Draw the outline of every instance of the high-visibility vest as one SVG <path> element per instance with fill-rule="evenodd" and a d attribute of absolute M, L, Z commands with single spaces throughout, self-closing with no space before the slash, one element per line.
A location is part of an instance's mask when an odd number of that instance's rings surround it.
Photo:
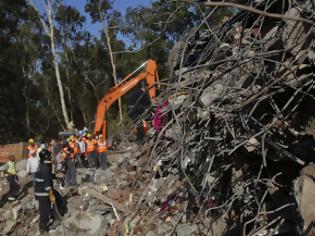
<path fill-rule="evenodd" d="M 70 142 L 69 144 L 70 146 L 73 150 L 74 154 L 79 154 L 80 153 L 80 149 L 77 143 L 75 142 Z"/>
<path fill-rule="evenodd" d="M 87 152 L 91 152 L 95 151 L 95 142 L 92 138 L 92 140 L 87 140 Z"/>
<path fill-rule="evenodd" d="M 28 145 L 27 148 L 29 152 L 28 157 L 34 156 L 35 152 L 36 154 L 37 149 L 37 145 Z"/>
<path fill-rule="evenodd" d="M 15 164 L 13 161 L 10 161 L 7 163 L 8 165 L 7 173 L 12 175 L 16 175 L 16 171 Z"/>
<path fill-rule="evenodd" d="M 98 142 L 98 151 L 99 153 L 103 153 L 107 151 L 106 142 L 102 142 L 100 139 Z"/>
<path fill-rule="evenodd" d="M 80 149 L 77 143 L 74 148 L 74 152 L 75 154 L 79 154 L 80 153 Z"/>

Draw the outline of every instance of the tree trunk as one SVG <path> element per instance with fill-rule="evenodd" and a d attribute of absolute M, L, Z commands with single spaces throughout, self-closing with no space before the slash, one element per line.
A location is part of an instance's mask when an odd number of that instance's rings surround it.
<path fill-rule="evenodd" d="M 24 91 L 25 99 L 25 103 L 26 107 L 25 112 L 25 120 L 27 132 L 27 137 L 30 137 L 30 132 L 31 134 L 30 130 L 31 126 L 30 128 L 30 120 L 29 105 L 28 90 L 27 86 L 29 78 L 28 74 L 27 76 L 26 73 L 24 66 L 23 68 L 23 74 L 25 81 L 26 79 L 25 84 Z"/>
<path fill-rule="evenodd" d="M 74 127 L 73 126 L 69 119 L 65 103 L 64 93 L 60 75 L 59 66 L 57 60 L 57 56 L 55 51 L 53 35 L 51 38 L 50 36 L 52 52 L 54 60 L 54 63 L 53 61 L 55 71 L 58 88 L 60 97 L 62 112 L 66 126 L 67 129 L 70 130 Z"/>
<path fill-rule="evenodd" d="M 107 42 L 109 53 L 111 63 L 112 67 L 112 72 L 115 84 L 116 85 L 118 84 L 116 72 L 116 68 L 113 56 L 111 45 L 108 29 L 108 26 L 105 26 L 104 29 L 105 34 Z M 121 123 L 123 119 L 122 115 L 122 111 L 121 100 L 119 97 L 118 101 L 119 111 L 120 121 Z"/>
<path fill-rule="evenodd" d="M 29 0 L 29 1 L 32 6 L 38 13 L 44 30 L 48 37 L 49 37 L 51 46 L 51 52 L 53 56 L 53 61 L 56 78 L 60 97 L 62 112 L 66 126 L 66 129 L 70 130 L 73 128 L 73 124 L 74 123 L 70 122 L 65 103 L 64 94 L 59 68 L 56 51 L 55 50 L 54 31 L 53 12 L 52 7 L 51 0 L 47 0 L 47 1 L 42 0 L 42 5 L 44 8 L 46 12 L 48 20 L 48 24 L 46 23 L 44 19 L 41 15 L 39 10 L 38 10 L 33 2 L 33 0 Z"/>
<path fill-rule="evenodd" d="M 73 126 L 72 122 L 70 122 L 66 107 L 65 102 L 63 87 L 61 80 L 58 61 L 57 60 L 57 55 L 55 50 L 54 33 L 53 15 L 50 3 L 50 1 L 49 0 L 47 11 L 49 23 L 49 36 L 51 45 L 51 49 L 53 56 L 53 61 L 56 77 L 59 92 L 61 104 L 62 112 L 64 119 L 64 121 L 68 130 L 72 130 Z"/>

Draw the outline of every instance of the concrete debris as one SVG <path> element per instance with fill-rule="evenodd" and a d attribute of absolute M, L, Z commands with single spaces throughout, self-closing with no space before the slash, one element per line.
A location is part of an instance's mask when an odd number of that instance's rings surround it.
<path fill-rule="evenodd" d="M 314 164 L 310 164 L 310 165 L 302 169 L 301 174 L 296 180 L 294 187 L 295 187 L 295 195 L 298 207 L 299 207 L 299 211 L 303 221 L 303 230 L 307 230 L 315 221 L 315 200 L 314 202 L 315 196 L 315 180 L 314 178 L 315 174 L 314 169 L 315 171 L 315 166 Z M 313 233 L 315 233 L 315 230 L 313 230 Z"/>
<path fill-rule="evenodd" d="M 65 219 L 64 223 L 65 227 L 65 231 L 66 235 L 72 236 L 95 235 L 105 235 L 107 230 L 107 225 L 104 219 L 101 215 L 97 215 L 92 213 L 86 212 L 73 212 L 69 217 Z"/>
<path fill-rule="evenodd" d="M 128 147 L 123 143 L 117 145 L 118 149 L 108 153 L 109 165 L 106 170 L 81 168 L 77 170 L 77 187 L 61 189 L 60 180 L 54 180 L 55 187 L 67 201 L 67 212 L 63 215 L 63 223 L 55 221 L 50 235 L 103 235 L 274 235 L 278 234 L 295 235 L 306 235 L 314 230 L 315 188 L 314 166 L 315 154 L 315 110 L 314 73 L 315 69 L 314 24 L 306 23 L 314 19 L 315 6 L 308 1 L 272 1 L 261 0 L 252 2 L 247 7 L 264 11 L 266 16 L 241 9 L 216 26 L 209 25 L 205 20 L 174 45 L 170 58 L 172 72 L 167 85 L 157 99 L 157 107 L 168 102 L 161 112 L 166 121 L 161 129 L 149 132 L 143 142 Z M 22 172 L 25 164 L 21 163 L 19 183 L 23 189 L 21 196 L 15 203 L 1 202 L 0 233 L 16 235 L 26 235 L 36 232 L 37 210 L 33 200 L 33 191 L 27 184 L 32 180 Z M 1 179 L 0 184 L 4 194 L 8 184 Z M 279 17 L 272 17 L 266 12 L 283 15 Z M 196 1 L 206 5 L 209 1 Z M 296 17 L 307 19 L 302 21 Z"/>
<path fill-rule="evenodd" d="M 315 159 L 314 142 L 315 129 L 308 126 L 309 121 L 315 117 L 315 112 L 307 108 L 314 106 L 314 63 L 312 57 L 314 53 L 314 24 L 289 19 L 285 17 L 302 17 L 310 19 L 314 16 L 314 5 L 295 1 L 289 2 L 268 2 L 263 0 L 254 2 L 250 6 L 264 11 L 281 13 L 286 16 L 280 19 L 256 14 L 241 10 L 218 26 L 210 29 L 207 24 L 202 24 L 183 37 L 182 41 L 176 43 L 169 58 L 173 72 L 167 87 L 163 91 L 157 101 L 169 100 L 169 105 L 164 112 L 168 118 L 167 123 L 159 133 L 150 137 L 143 145 L 149 152 L 148 158 L 143 154 L 137 157 L 137 177 L 132 183 L 134 202 L 130 205 L 135 206 L 126 217 L 133 223 L 130 230 L 141 234 L 214 235 L 270 235 L 280 233 L 298 235 L 305 231 L 300 227 L 302 220 L 310 224 L 312 216 L 300 205 L 307 201 L 315 202 L 311 191 L 305 194 L 311 198 L 304 198 L 303 185 L 310 186 L 312 178 L 309 173 L 299 180 L 301 192 L 293 192 L 294 181 L 298 176 L 300 170 Z M 149 219 L 163 219 L 153 227 Z M 136 224 L 132 219 L 137 219 Z"/>
<path fill-rule="evenodd" d="M 12 220 L 11 220 L 7 222 L 4 229 L 2 230 L 1 234 L 6 235 L 10 233 L 13 229 L 14 225 L 15 227 L 16 221 Z"/>
<path fill-rule="evenodd" d="M 181 224 L 177 226 L 176 231 L 177 235 L 185 236 L 189 236 L 192 235 L 197 234 L 198 230 L 198 228 L 196 224 Z"/>
<path fill-rule="evenodd" d="M 205 89 L 201 95 L 200 100 L 200 101 L 204 107 L 210 107 L 210 106 L 216 99 L 221 100 L 224 94 L 225 87 L 223 84 L 217 83 L 218 84 L 214 84 Z"/>

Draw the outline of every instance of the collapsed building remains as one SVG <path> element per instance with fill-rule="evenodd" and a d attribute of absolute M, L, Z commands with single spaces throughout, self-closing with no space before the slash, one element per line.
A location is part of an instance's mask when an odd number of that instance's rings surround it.
<path fill-rule="evenodd" d="M 314 30 L 315 6 L 313 1 L 279 1 L 259 0 L 243 7 L 219 26 L 210 27 L 206 21 L 213 12 L 199 25 L 174 46 L 170 58 L 173 70 L 172 77 L 163 85 L 167 85 L 159 97 L 160 106 L 167 99 L 169 104 L 162 109 L 165 126 L 158 132 L 151 132 L 141 146 L 121 147 L 124 153 L 111 155 L 111 167 L 105 171 L 79 170 L 78 182 L 82 187 L 69 198 L 68 205 L 69 213 L 54 231 L 56 235 L 211 235 L 289 235 L 314 234 L 315 206 L 315 154 L 314 150 L 315 120 L 314 84 L 315 58 Z M 1 229 L 7 232 L 16 232 L 12 223 Z M 37 221 L 35 217 L 28 227 Z M 30 214 L 26 209 L 23 214 Z"/>

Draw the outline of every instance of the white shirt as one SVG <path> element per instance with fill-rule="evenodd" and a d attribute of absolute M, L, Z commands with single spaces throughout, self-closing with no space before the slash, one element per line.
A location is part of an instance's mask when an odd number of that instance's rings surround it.
<path fill-rule="evenodd" d="M 81 153 L 85 153 L 86 149 L 85 151 L 85 143 L 82 141 L 78 142 L 77 142 L 80 148 Z"/>
<path fill-rule="evenodd" d="M 26 167 L 26 171 L 29 173 L 34 173 L 36 172 L 39 165 L 40 159 L 37 154 L 35 157 L 32 156 L 28 158 Z"/>

